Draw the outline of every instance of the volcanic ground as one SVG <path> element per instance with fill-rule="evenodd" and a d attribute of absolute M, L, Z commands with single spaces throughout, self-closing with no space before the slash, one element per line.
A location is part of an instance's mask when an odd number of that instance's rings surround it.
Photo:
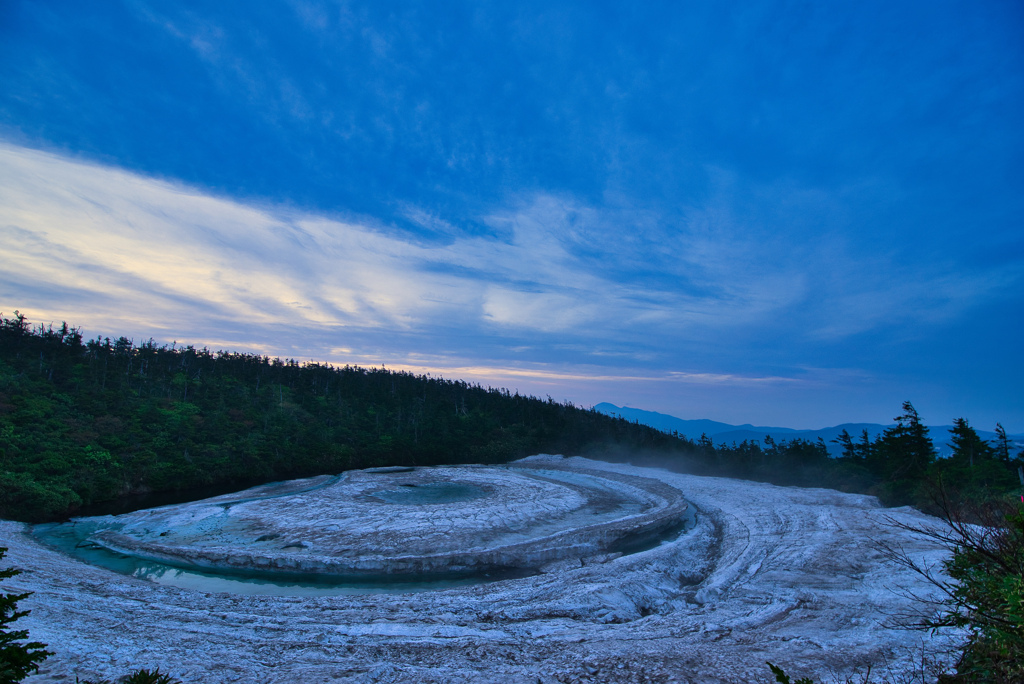
<path fill-rule="evenodd" d="M 772 681 L 765 660 L 782 665 L 793 674 L 840 678 L 871 667 L 894 678 L 914 676 L 923 663 L 941 665 L 953 642 L 942 636 L 895 628 L 901 617 L 922 610 L 914 595 L 935 598 L 934 589 L 916 574 L 889 561 L 879 545 L 902 546 L 910 556 L 935 567 L 945 552 L 892 524 L 935 525 L 939 522 L 910 509 L 882 509 L 872 497 L 681 474 L 574 458 L 541 455 L 506 466 L 470 466 L 364 471 L 267 486 L 233 495 L 94 521 L 89 542 L 129 556 L 210 571 L 266 573 L 268 577 L 369 578 L 467 575 L 473 583 L 414 592 L 292 596 L 204 591 L 148 581 L 83 562 L 42 543 L 22 523 L 0 522 L 0 546 L 10 547 L 6 561 L 27 571 L 4 582 L 2 590 L 35 592 L 19 605 L 33 612 L 17 624 L 56 653 L 29 682 L 58 682 L 117 677 L 139 667 L 157 667 L 187 682 L 733 682 Z"/>

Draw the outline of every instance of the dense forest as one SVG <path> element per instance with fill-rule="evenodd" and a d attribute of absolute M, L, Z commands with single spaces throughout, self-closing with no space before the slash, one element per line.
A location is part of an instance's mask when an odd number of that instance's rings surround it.
<path fill-rule="evenodd" d="M 458 381 L 375 368 L 304 363 L 256 355 L 106 338 L 86 341 L 78 327 L 33 326 L 17 311 L 11 318 L 0 315 L 0 517 L 26 521 L 59 520 L 98 503 L 122 500 L 135 494 L 240 487 L 262 482 L 385 465 L 426 465 L 460 463 L 502 463 L 537 452 L 576 454 L 654 464 L 688 472 L 872 493 L 891 504 L 922 504 L 936 481 L 955 483 L 958 497 L 988 497 L 1016 490 L 1020 458 L 1005 438 L 993 445 L 981 440 L 965 420 L 958 420 L 951 439 L 953 458 L 938 459 L 928 431 L 908 402 L 895 425 L 874 441 L 843 436 L 844 456 L 830 459 L 824 443 L 801 440 L 715 445 L 707 438 L 695 441 L 580 407 Z"/>
<path fill-rule="evenodd" d="M 124 338 L 85 341 L 79 328 L 33 326 L 17 311 L 12 318 L 0 316 L 0 517 L 32 521 L 58 519 L 87 505 L 140 493 L 250 484 L 374 466 L 505 462 L 537 452 L 589 453 L 599 449 L 651 449 L 664 452 L 685 447 L 685 443 L 659 431 L 563 403 L 457 381 L 374 368 L 342 367 L 180 346 L 157 346 L 151 341 L 136 345 Z"/>

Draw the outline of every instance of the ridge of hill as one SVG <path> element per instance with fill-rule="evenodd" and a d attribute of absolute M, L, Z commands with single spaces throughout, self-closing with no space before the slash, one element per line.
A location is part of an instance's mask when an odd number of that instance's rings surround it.
<path fill-rule="evenodd" d="M 377 368 L 342 367 L 176 345 L 137 344 L 126 338 L 85 340 L 77 327 L 33 327 L 16 310 L 14 318 L 0 317 L 0 517 L 34 522 L 58 519 L 99 504 L 115 503 L 137 495 L 158 495 L 214 488 L 237 489 L 267 482 L 377 466 L 416 466 L 462 463 L 502 463 L 536 453 L 585 454 L 607 449 L 652 451 L 667 456 L 692 450 L 693 444 L 647 426 L 572 405 L 469 383 Z"/>

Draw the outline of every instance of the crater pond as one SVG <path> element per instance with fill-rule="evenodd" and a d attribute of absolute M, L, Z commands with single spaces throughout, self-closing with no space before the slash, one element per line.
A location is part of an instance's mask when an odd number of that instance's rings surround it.
<path fill-rule="evenodd" d="M 693 509 L 672 490 L 652 480 L 591 471 L 563 470 L 546 461 L 542 467 L 526 460 L 511 466 L 452 466 L 428 468 L 381 468 L 265 485 L 227 495 L 119 515 L 78 518 L 66 523 L 37 525 L 32 532 L 38 539 L 80 560 L 141 579 L 194 591 L 299 596 L 414 592 L 445 589 L 548 572 L 562 562 L 640 552 L 677 536 L 695 521 Z"/>

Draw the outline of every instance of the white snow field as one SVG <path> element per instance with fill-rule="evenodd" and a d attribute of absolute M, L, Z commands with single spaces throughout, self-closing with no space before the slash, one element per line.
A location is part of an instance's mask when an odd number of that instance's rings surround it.
<path fill-rule="evenodd" d="M 197 502 L 106 518 L 117 529 L 100 529 L 88 540 L 108 549 L 138 557 L 213 570 L 332 576 L 405 576 L 537 568 L 554 561 L 593 556 L 637 536 L 653 536 L 680 523 L 689 507 L 678 490 L 654 479 L 531 462 L 508 466 L 461 466 L 375 469 L 347 472 L 336 478 L 324 477 L 271 485 Z"/>
<path fill-rule="evenodd" d="M 546 561 L 538 575 L 431 591 L 351 595 L 277 596 L 200 591 L 155 583 L 84 563 L 42 544 L 20 523 L 0 521 L 0 546 L 10 547 L 4 563 L 27 571 L 0 586 L 4 592 L 36 592 L 19 605 L 33 612 L 16 624 L 56 652 L 28 682 L 37 683 L 118 677 L 138 667 L 160 668 L 187 683 L 452 682 L 772 682 L 765 660 L 784 666 L 790 674 L 811 675 L 827 680 L 872 668 L 896 677 L 913 675 L 924 659 L 942 658 L 952 643 L 945 637 L 888 627 L 894 616 L 919 608 L 905 590 L 934 597 L 931 588 L 913 573 L 885 559 L 876 543 L 898 544 L 926 564 L 939 564 L 945 551 L 889 525 L 888 518 L 921 526 L 939 522 L 911 509 L 884 509 L 871 497 L 680 474 L 576 458 L 541 456 L 518 462 L 512 479 L 489 479 L 501 468 L 454 468 L 444 476 L 464 487 L 438 502 L 417 504 L 452 532 L 448 541 L 416 527 L 401 489 L 348 492 L 378 505 L 395 491 L 394 518 L 406 537 L 379 543 L 376 555 L 393 557 L 410 543 L 409 554 L 424 557 L 468 547 L 482 529 L 499 541 L 476 544 L 480 550 L 527 541 L 517 560 Z M 226 536 L 195 528 L 196 516 L 209 502 L 126 515 L 122 532 L 141 548 L 186 530 L 175 553 L 248 540 L 268 520 L 257 514 L 258 505 L 240 509 L 247 526 Z M 680 497 L 697 509 L 697 525 L 673 540 L 627 556 L 608 552 L 605 527 L 659 518 L 658 510 L 678 512 Z M 322 533 L 348 508 L 319 505 L 308 481 L 288 496 L 262 499 L 263 513 L 286 514 L 290 497 Z M 264 556 L 287 566 L 285 550 L 329 557 L 345 546 L 330 547 L 329 534 L 261 557 L 250 542 L 243 553 L 256 566 Z M 537 541 L 568 530 L 583 530 L 582 538 L 560 538 L 581 552 L 533 555 Z M 591 508 L 592 520 L 580 513 L 595 480 L 603 483 L 611 503 Z M 465 536 L 455 529 L 475 506 L 485 512 Z M 297 540 L 304 530 L 280 522 L 279 539 Z M 352 535 L 370 528 L 340 525 L 338 533 Z M 549 526 L 559 516 L 570 523 L 558 532 Z M 503 528 L 499 511 L 506 510 L 509 524 Z M 139 522 L 155 515 L 149 528 Z"/>

